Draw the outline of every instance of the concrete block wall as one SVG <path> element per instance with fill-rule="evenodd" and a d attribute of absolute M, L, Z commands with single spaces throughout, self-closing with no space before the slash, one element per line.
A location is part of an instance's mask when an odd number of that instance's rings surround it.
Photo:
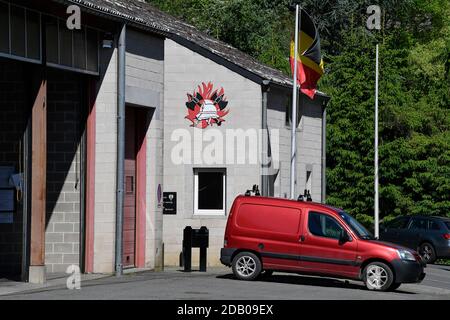
<path fill-rule="evenodd" d="M 126 86 L 150 91 L 159 96 L 154 105 L 148 106 L 151 119 L 147 134 L 147 185 L 146 254 L 146 267 L 153 268 L 161 266 L 162 248 L 162 207 L 157 200 L 157 193 L 158 185 L 162 185 L 163 112 L 164 60 L 164 39 L 144 34 L 129 28 L 127 35 L 126 74 Z M 94 257 L 94 273 L 113 272 L 115 267 L 115 218 L 117 142 L 117 48 L 110 50 L 103 50 L 101 58 L 101 76 L 97 86 L 96 111 L 96 166 L 95 189 Z M 138 105 L 127 105 L 127 107 L 141 107 Z"/>
<path fill-rule="evenodd" d="M 225 67 L 171 40 L 166 40 L 165 44 L 164 133 L 164 191 L 177 192 L 177 215 L 173 216 L 169 215 L 164 215 L 163 235 L 165 250 L 165 266 L 175 266 L 179 264 L 179 256 L 182 249 L 182 233 L 185 226 L 196 228 L 207 226 L 210 232 L 210 244 L 208 254 L 208 266 L 220 265 L 220 249 L 223 245 L 223 238 L 227 217 L 233 201 L 237 195 L 242 194 L 254 184 L 259 184 L 260 178 L 260 168 L 258 164 L 253 165 L 201 164 L 189 164 L 179 165 L 172 162 L 171 156 L 172 148 L 178 143 L 170 140 L 175 129 L 183 129 L 188 131 L 192 138 L 191 147 L 195 144 L 194 134 L 200 130 L 203 134 L 211 130 L 217 130 L 225 136 L 226 129 L 257 129 L 261 127 L 261 107 L 262 101 L 261 86 L 247 79 Z M 225 122 L 220 127 L 216 126 L 207 128 L 203 130 L 190 127 L 191 123 L 184 118 L 187 114 L 186 102 L 188 93 L 192 94 L 202 82 L 208 83 L 210 80 L 214 85 L 214 89 L 224 88 L 230 112 L 225 118 Z M 202 216 L 194 215 L 193 201 L 194 168 L 226 168 L 227 172 L 226 183 L 226 214 L 222 216 Z M 193 264 L 198 258 L 198 250 L 193 251 Z M 203 142 L 203 150 L 210 142 Z"/>
<path fill-rule="evenodd" d="M 83 82 L 78 74 L 49 69 L 48 73 L 47 144 L 47 211 L 46 222 L 45 257 L 47 272 L 54 273 L 65 272 L 69 265 L 80 265 L 80 225 L 81 177 L 81 154 L 80 150 L 81 134 L 81 113 L 84 106 L 82 99 L 83 95 L 82 91 Z"/>
<path fill-rule="evenodd" d="M 146 242 L 145 263 L 147 268 L 160 268 L 162 264 L 162 231 L 163 227 L 162 214 L 162 203 L 158 203 L 158 186 L 163 184 L 163 149 L 164 89 L 164 39 L 152 35 L 129 29 L 127 35 L 126 74 L 126 82 L 127 90 L 131 89 L 137 92 L 144 92 L 150 94 L 151 100 L 140 99 L 146 106 L 134 105 L 136 107 L 144 107 L 148 109 L 150 114 L 150 121 L 147 133 L 147 152 L 146 215 Z"/>
<path fill-rule="evenodd" d="M 311 192 L 313 201 L 321 202 L 321 172 L 322 112 L 321 99 L 310 100 L 307 96 L 301 95 L 299 107 L 300 117 L 300 123 L 297 129 L 297 172 L 296 194 L 304 193 L 306 182 L 306 173 L 307 169 L 312 169 L 311 184 L 312 188 Z M 286 124 L 286 114 L 292 93 L 291 90 L 275 88 L 270 89 L 268 101 L 268 123 L 269 129 L 275 128 L 279 128 L 280 152 L 280 171 L 275 183 L 275 191 L 274 196 L 279 197 L 290 197 L 290 165 L 291 143 L 291 128 L 289 124 Z"/>
<path fill-rule="evenodd" d="M 22 138 L 25 124 L 25 116 L 24 112 L 26 103 L 26 98 L 25 69 L 22 63 L 10 60 L 0 59 L 0 166 L 14 167 L 18 173 L 19 167 L 20 142 Z M 0 224 L 0 275 L 10 274 L 15 275 L 20 274 L 21 269 L 23 228 L 22 223 L 23 219 L 22 206 L 22 202 L 17 202 L 17 209 L 13 217 L 14 221 L 13 224 Z"/>
<path fill-rule="evenodd" d="M 97 86 L 96 109 L 96 122 L 95 193 L 94 236 L 94 273 L 109 273 L 114 272 L 115 256 L 115 216 L 116 212 L 115 207 L 116 177 L 117 141 L 117 49 L 102 50 L 100 59 L 101 65 L 100 69 L 101 73 Z"/>
<path fill-rule="evenodd" d="M 302 94 L 302 98 L 300 101 L 300 111 L 302 116 L 298 130 L 299 132 L 297 143 L 298 156 L 297 175 L 297 193 L 303 193 L 306 185 L 306 174 L 307 170 L 312 170 L 311 179 L 311 193 L 313 201 L 317 202 L 321 202 L 321 195 L 322 159 L 322 110 L 321 99 L 319 98 L 312 100 Z"/>

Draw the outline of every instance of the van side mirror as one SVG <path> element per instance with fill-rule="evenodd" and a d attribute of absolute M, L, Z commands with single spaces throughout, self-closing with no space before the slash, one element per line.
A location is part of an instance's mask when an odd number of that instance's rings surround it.
<path fill-rule="evenodd" d="M 352 241 L 352 239 L 349 234 L 348 234 L 346 230 L 343 229 L 340 231 L 339 244 L 344 244 L 344 243 Z"/>

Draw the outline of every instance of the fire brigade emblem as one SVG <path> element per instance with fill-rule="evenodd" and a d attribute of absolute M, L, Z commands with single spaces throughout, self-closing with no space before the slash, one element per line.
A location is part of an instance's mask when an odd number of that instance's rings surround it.
<path fill-rule="evenodd" d="M 210 81 L 208 84 L 202 83 L 193 94 L 187 94 L 188 98 L 186 105 L 188 110 L 188 114 L 185 118 L 192 122 L 192 127 L 204 129 L 215 124 L 221 126 L 224 121 L 224 117 L 230 112 L 227 108 L 228 102 L 225 97 L 223 88 L 215 90 L 213 85 Z"/>

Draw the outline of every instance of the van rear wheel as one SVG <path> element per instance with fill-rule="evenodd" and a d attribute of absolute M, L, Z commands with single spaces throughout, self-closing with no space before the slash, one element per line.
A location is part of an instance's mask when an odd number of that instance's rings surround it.
<path fill-rule="evenodd" d="M 238 279 L 243 280 L 248 280 L 246 281 L 254 280 L 258 277 L 262 270 L 262 265 L 260 259 L 254 254 L 250 252 L 241 252 L 235 256 L 232 262 L 232 269 L 234 274 Z"/>
<path fill-rule="evenodd" d="M 363 280 L 369 290 L 380 291 L 388 291 L 391 287 L 394 281 L 394 275 L 390 267 L 384 263 L 380 262 L 372 262 L 365 267 L 363 273 Z"/>

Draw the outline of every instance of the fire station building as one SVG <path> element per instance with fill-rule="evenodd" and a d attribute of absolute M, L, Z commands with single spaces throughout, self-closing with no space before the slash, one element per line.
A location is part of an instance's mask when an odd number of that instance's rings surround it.
<path fill-rule="evenodd" d="M 79 265 L 83 273 L 113 273 L 119 263 L 129 269 L 156 269 L 180 264 L 183 228 L 206 226 L 209 230 L 208 266 L 218 265 L 227 216 L 234 198 L 257 184 L 264 195 L 283 197 L 289 196 L 292 80 L 278 71 L 261 64 L 242 52 L 139 0 L 14 0 L 0 0 L 0 278 L 13 277 L 41 284 L 49 273 L 64 273 L 70 265 Z M 324 194 L 324 113 L 329 97 L 319 92 L 314 100 L 301 95 L 297 125 L 297 193 L 309 190 L 314 201 L 321 201 Z M 68 19 L 80 8 L 81 26 L 73 29 L 68 27 Z"/>

